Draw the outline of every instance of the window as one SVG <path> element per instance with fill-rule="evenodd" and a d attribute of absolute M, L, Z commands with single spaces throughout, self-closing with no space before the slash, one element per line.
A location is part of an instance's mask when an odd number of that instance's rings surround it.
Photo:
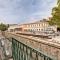
<path fill-rule="evenodd" d="M 40 30 L 43 31 L 43 29 Z"/>
<path fill-rule="evenodd" d="M 40 27 L 40 24 L 39 25 Z"/>
<path fill-rule="evenodd" d="M 40 32 L 40 29 L 39 30 Z"/>
<path fill-rule="evenodd" d="M 38 29 L 37 30 L 38 32 Z"/>

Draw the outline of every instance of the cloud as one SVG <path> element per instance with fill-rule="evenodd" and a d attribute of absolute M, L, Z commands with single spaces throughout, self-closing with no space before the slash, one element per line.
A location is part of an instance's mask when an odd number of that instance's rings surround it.
<path fill-rule="evenodd" d="M 47 17 L 51 15 L 51 10 L 56 4 L 56 0 L 45 0 L 47 1 L 43 0 L 0 0 L 0 20 L 2 20 L 2 22 L 9 23 L 22 23 L 32 21 L 34 19 L 35 20 L 36 18 L 36 20 Z"/>

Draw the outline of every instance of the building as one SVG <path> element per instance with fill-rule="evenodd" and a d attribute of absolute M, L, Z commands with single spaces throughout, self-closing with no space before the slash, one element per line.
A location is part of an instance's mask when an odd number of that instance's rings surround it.
<path fill-rule="evenodd" d="M 49 25 L 48 20 L 47 22 L 44 18 L 44 20 L 37 21 L 33 23 L 24 24 L 24 29 L 23 27 L 24 31 L 44 31 Z"/>
<path fill-rule="evenodd" d="M 51 29 L 56 31 L 56 27 L 54 26 L 50 26 L 48 22 L 50 22 L 45 19 L 31 23 L 24 24 L 18 25 L 14 25 L 9 27 L 8 30 L 8 31 L 13 32 L 21 32 L 19 31 L 26 32 L 44 32 L 46 29 L 49 30 Z"/>
<path fill-rule="evenodd" d="M 20 25 L 16 24 L 18 25 L 13 25 L 9 26 L 8 31 L 11 32 L 18 32 L 23 31 L 23 29 L 24 25 Z"/>

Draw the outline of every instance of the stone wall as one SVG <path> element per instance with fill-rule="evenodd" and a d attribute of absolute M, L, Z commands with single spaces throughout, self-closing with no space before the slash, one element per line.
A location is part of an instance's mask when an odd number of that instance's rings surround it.
<path fill-rule="evenodd" d="M 38 51 L 40 51 L 46 55 L 51 57 L 55 59 L 56 60 L 60 60 L 60 44 L 48 42 L 48 41 L 42 39 L 38 39 L 31 37 L 20 35 L 15 34 L 13 33 L 14 34 L 10 33 L 5 33 L 5 37 L 10 39 L 13 38 L 21 42 L 26 45 L 28 45 L 28 46 L 33 48 Z"/>

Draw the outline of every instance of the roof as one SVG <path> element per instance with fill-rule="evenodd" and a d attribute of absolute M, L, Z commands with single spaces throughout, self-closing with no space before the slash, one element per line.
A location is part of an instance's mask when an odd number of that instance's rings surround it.
<path fill-rule="evenodd" d="M 27 25 L 34 24 L 35 24 L 43 22 L 48 22 L 48 20 L 46 19 L 42 19 L 44 20 L 40 20 L 35 22 L 23 24 L 21 25 L 26 25 L 29 24 Z"/>

